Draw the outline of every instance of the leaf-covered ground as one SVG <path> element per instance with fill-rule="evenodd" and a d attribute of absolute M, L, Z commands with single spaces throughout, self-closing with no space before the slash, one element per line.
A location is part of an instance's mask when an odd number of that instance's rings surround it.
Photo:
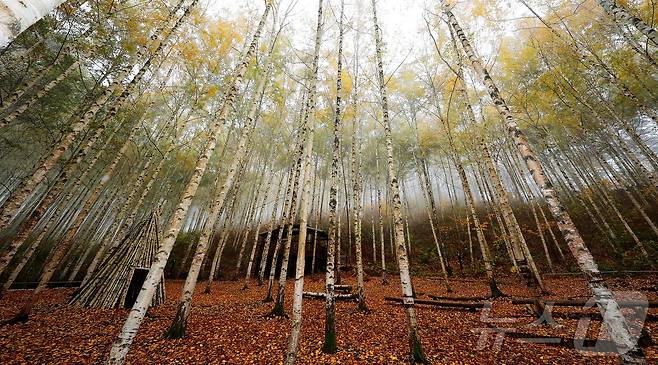
<path fill-rule="evenodd" d="M 277 364 L 282 362 L 290 323 L 285 319 L 267 319 L 262 316 L 270 310 L 270 304 L 261 303 L 266 289 L 254 284 L 249 290 L 241 291 L 242 282 L 223 282 L 214 284 L 212 294 L 202 294 L 203 286 L 199 285 L 195 298 L 187 337 L 179 340 L 164 340 L 162 336 L 175 312 L 176 302 L 182 282 L 170 280 L 167 284 L 168 299 L 164 306 L 150 309 L 128 357 L 130 364 L 222 363 L 231 364 L 255 363 L 262 364 Z M 484 317 L 481 311 L 442 309 L 419 304 L 418 314 L 423 344 L 428 357 L 434 364 L 566 364 L 617 364 L 617 358 L 612 356 L 586 356 L 570 348 L 530 343 L 505 337 L 499 350 L 494 348 L 494 334 L 489 335 L 484 349 L 477 349 L 483 328 L 494 326 L 516 328 L 518 332 L 573 338 L 578 321 L 560 314 L 575 313 L 575 309 L 555 308 L 556 319 L 562 327 L 526 326 L 534 321 L 523 306 L 515 306 L 505 299 L 494 301 L 492 313 Z M 44 294 L 30 321 L 24 324 L 0 326 L 0 364 L 102 363 L 129 310 L 107 310 L 74 308 L 64 305 L 73 289 L 52 289 Z M 407 339 L 403 307 L 384 302 L 384 296 L 399 296 L 399 284 L 392 280 L 390 285 L 382 286 L 379 278 L 371 277 L 366 284 L 368 306 L 373 310 L 369 315 L 357 313 L 353 302 L 338 302 L 337 307 L 337 328 L 339 352 L 333 356 L 320 353 L 324 327 L 324 301 L 304 299 L 303 330 L 298 364 L 357 363 L 406 363 Z M 555 298 L 579 297 L 587 298 L 588 291 L 583 280 L 577 277 L 546 278 L 546 284 Z M 656 300 L 657 277 L 609 279 L 608 283 L 616 290 L 643 290 L 651 300 Z M 487 286 L 483 281 L 465 279 L 453 281 L 454 296 L 482 296 L 487 294 Z M 445 288 L 437 278 L 414 279 L 415 289 L 421 299 L 429 299 L 428 294 L 445 295 Z M 26 291 L 12 291 L 0 300 L 0 315 L 2 319 L 10 318 L 26 295 Z M 515 278 L 503 278 L 500 287 L 508 295 L 525 296 L 529 294 Z M 323 291 L 323 276 L 306 278 L 306 290 Z M 649 363 L 658 363 L 658 345 L 643 347 Z M 654 342 L 658 342 L 658 324 L 654 319 L 644 324 Z M 288 311 L 291 305 L 292 283 L 289 281 L 287 296 Z M 587 333 L 595 338 L 598 331 L 598 323 Z M 491 321 L 505 317 L 511 322 L 495 323 Z M 354 284 L 354 277 L 345 277 L 344 283 Z M 655 308 L 649 311 L 654 316 L 658 314 Z"/>

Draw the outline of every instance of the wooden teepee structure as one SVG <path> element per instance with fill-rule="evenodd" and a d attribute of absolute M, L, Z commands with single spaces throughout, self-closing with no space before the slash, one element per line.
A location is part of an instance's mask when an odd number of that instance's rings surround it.
<path fill-rule="evenodd" d="M 148 218 L 134 226 L 132 230 L 126 235 L 119 245 L 111 248 L 98 269 L 79 289 L 71 300 L 69 304 L 84 307 L 110 308 L 123 307 L 131 307 L 140 289 L 160 245 L 160 238 L 158 228 L 158 216 L 157 212 L 152 212 Z M 159 284 L 151 305 L 156 306 L 161 304 L 165 299 L 164 276 Z"/>

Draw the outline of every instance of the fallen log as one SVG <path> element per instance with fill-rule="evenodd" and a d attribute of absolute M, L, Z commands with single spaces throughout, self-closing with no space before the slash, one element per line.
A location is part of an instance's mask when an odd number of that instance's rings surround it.
<path fill-rule="evenodd" d="M 556 346 L 568 348 L 575 348 L 595 352 L 619 352 L 616 344 L 612 341 L 604 339 L 569 338 L 557 336 L 549 336 L 510 331 L 512 332 L 505 332 L 505 335 L 518 341 L 522 342 L 540 344 L 551 346 Z M 643 329 L 638 340 L 639 347 L 647 347 L 655 345 L 648 332 Z"/>
<path fill-rule="evenodd" d="M 617 348 L 614 342 L 608 340 L 590 339 L 577 339 L 554 336 L 547 336 L 516 332 L 509 332 L 505 335 L 520 342 L 522 342 L 569 348 L 574 349 L 578 344 L 578 348 L 586 349 L 593 352 L 605 352 L 607 353 L 618 352 Z"/>
<path fill-rule="evenodd" d="M 492 298 L 488 297 L 474 297 L 452 296 L 444 296 L 434 295 L 430 295 L 428 296 L 434 300 L 445 300 L 466 301 L 475 301 L 488 300 Z"/>
<path fill-rule="evenodd" d="M 346 301 L 357 300 L 358 296 L 355 294 L 349 294 L 335 293 L 333 297 L 337 300 L 342 300 Z M 324 300 L 326 297 L 326 293 L 314 292 L 303 292 L 303 296 L 304 298 L 313 299 L 320 299 Z"/>
<path fill-rule="evenodd" d="M 542 300 L 545 304 L 554 306 L 577 307 L 584 307 L 588 302 L 588 300 L 563 300 L 557 299 L 555 300 Z M 658 301 L 641 302 L 637 301 L 617 301 L 619 306 L 628 308 L 633 307 L 641 307 L 646 305 L 650 308 L 658 308 Z M 533 304 L 535 299 L 527 298 L 513 298 L 511 303 L 517 305 L 524 304 Z"/>
<path fill-rule="evenodd" d="M 620 271 L 600 271 L 599 273 L 602 275 L 613 275 L 617 274 L 632 275 L 636 275 L 657 274 L 658 271 L 654 270 L 622 270 Z M 543 276 L 578 276 L 582 275 L 582 272 L 560 272 L 556 273 L 544 273 Z"/>
<path fill-rule="evenodd" d="M 449 281 L 452 282 L 467 282 L 482 283 L 486 283 L 489 282 L 485 279 L 481 279 L 457 278 L 450 278 Z M 446 280 L 441 276 L 431 276 L 427 278 L 429 279 L 434 280 Z M 497 282 L 499 282 L 498 279 Z"/>
<path fill-rule="evenodd" d="M 461 308 L 476 309 L 485 307 L 486 303 L 480 302 L 469 302 L 449 301 L 427 300 L 414 299 L 415 304 L 421 304 L 437 306 Z M 398 303 L 403 303 L 403 299 L 395 297 L 384 297 L 385 301 L 393 302 Z"/>
<path fill-rule="evenodd" d="M 335 285 L 334 287 L 335 291 L 342 293 L 349 294 L 352 292 L 352 286 L 350 285 Z"/>

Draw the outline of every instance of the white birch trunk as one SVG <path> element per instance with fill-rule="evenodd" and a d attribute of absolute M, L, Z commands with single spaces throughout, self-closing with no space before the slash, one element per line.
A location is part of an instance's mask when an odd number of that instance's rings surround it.
<path fill-rule="evenodd" d="M 264 214 L 270 192 L 271 184 L 274 177 L 273 168 L 270 168 L 267 179 L 268 181 L 264 190 L 264 194 L 261 205 L 256 220 L 256 225 L 252 247 L 252 249 L 245 276 L 244 284 L 242 289 L 245 290 L 248 288 L 249 281 L 251 277 L 251 273 L 255 256 L 257 250 L 259 239 L 260 230 L 262 223 L 262 215 Z M 273 208 L 273 212 L 277 209 Z M 264 254 L 264 248 L 263 251 Z"/>
<path fill-rule="evenodd" d="M 64 0 L 32 0 L 28 1 L 16 0 L 3 0 L 0 4 L 0 49 L 7 47 L 15 38 L 32 25 L 51 12 L 64 2 Z"/>
<path fill-rule="evenodd" d="M 170 222 L 169 227 L 134 305 L 118 337 L 112 346 L 107 364 L 124 364 L 126 356 L 139 328 L 154 295 L 165 268 L 170 253 L 192 200 L 195 195 L 202 177 L 208 165 L 208 161 L 216 146 L 218 136 L 232 106 L 245 73 L 256 51 L 258 41 L 267 16 L 273 4 L 268 0 L 262 17 L 248 49 L 236 71 L 233 83 L 226 94 L 224 104 L 220 113 L 211 126 L 209 139 L 204 151 L 197 162 L 193 174 L 188 182 L 181 199 Z"/>
<path fill-rule="evenodd" d="M 323 17 L 323 0 L 318 0 L 318 17 L 315 38 L 314 55 L 311 68 L 312 75 L 308 97 L 306 101 L 305 124 L 307 130 L 303 156 L 304 174 L 304 182 L 301 202 L 299 232 L 297 247 L 297 253 L 292 316 L 291 320 L 292 325 L 288 340 L 288 346 L 285 359 L 285 365 L 293 365 L 296 361 L 302 322 L 302 307 L 306 248 L 308 219 L 313 181 L 313 151 L 315 118 L 316 98 L 318 83 L 320 48 L 324 22 Z M 290 237 L 292 232 L 288 232 Z"/>
<path fill-rule="evenodd" d="M 654 46 L 658 46 L 658 32 L 641 19 L 638 17 L 633 15 L 620 4 L 619 4 L 614 0 L 598 0 L 599 3 L 604 10 L 616 21 L 630 24 L 634 26 L 637 30 L 648 38 L 652 42 Z"/>
<path fill-rule="evenodd" d="M 192 298 L 201 268 L 212 234 L 213 229 L 222 210 L 228 193 L 232 187 L 241 162 L 245 157 L 249 148 L 248 143 L 255 128 L 258 112 L 260 108 L 260 98 L 266 87 L 269 73 L 262 75 L 254 94 L 246 121 L 235 152 L 231 161 L 226 178 L 211 206 L 209 217 L 199 238 L 189 271 L 179 300 L 178 309 L 175 317 L 165 336 L 169 338 L 180 338 L 184 336 L 187 328 L 187 322 L 189 318 Z M 265 15 L 261 21 L 265 20 Z M 245 241 L 247 234 L 245 232 Z M 260 28 L 256 31 L 260 32 Z"/>
<path fill-rule="evenodd" d="M 341 114 L 342 98 L 341 94 L 342 90 L 342 60 L 343 38 L 344 30 L 343 26 L 344 8 L 344 1 L 341 1 L 341 9 L 339 21 L 339 31 L 337 63 L 336 102 L 333 125 L 332 152 L 330 179 L 329 208 L 329 219 L 326 266 L 325 283 L 325 322 L 324 341 L 322 349 L 323 353 L 335 353 L 337 349 L 336 339 L 335 318 L 335 298 L 334 294 L 335 276 L 334 264 L 336 257 L 336 246 L 340 247 L 340 241 L 337 242 L 340 232 L 340 225 L 337 221 L 337 214 L 340 214 L 337 209 L 337 193 L 340 185 L 339 178 L 339 166 L 341 138 Z"/>
<path fill-rule="evenodd" d="M 444 4 L 444 12 L 461 42 L 465 52 L 470 60 L 476 72 L 483 80 L 496 108 L 505 122 L 508 132 L 515 143 L 526 165 L 555 218 L 567 244 L 586 278 L 599 308 L 605 314 L 603 318 L 610 336 L 617 346 L 621 357 L 626 363 L 647 363 L 637 344 L 630 335 L 628 324 L 624 318 L 619 306 L 612 296 L 612 292 L 607 288 L 595 262 L 573 222 L 569 214 L 562 205 L 551 184 L 547 179 L 540 164 L 530 147 L 523 133 L 518 127 L 515 121 L 492 79 L 475 54 L 457 20 L 448 7 Z"/>
<path fill-rule="evenodd" d="M 398 183 L 394 168 L 392 136 L 383 66 L 381 31 L 378 24 L 375 0 L 371 0 L 371 4 L 373 12 L 373 21 L 375 33 L 375 44 L 379 91 L 380 93 L 387 154 L 387 169 L 393 204 L 393 215 L 394 235 L 403 301 L 407 317 L 408 337 L 410 351 L 409 356 L 410 363 L 428 363 L 423 351 L 418 331 L 418 326 L 415 308 L 415 302 L 409 267 L 409 263 L 406 251 L 401 212 L 401 203 Z"/>
<path fill-rule="evenodd" d="M 319 230 L 320 220 L 322 215 L 322 211 L 324 203 L 324 187 L 325 179 L 322 179 L 321 184 L 318 180 L 318 185 L 320 185 L 320 195 L 321 195 L 319 207 L 316 209 L 315 228 Z M 315 231 L 313 237 L 312 257 L 311 268 L 311 273 L 313 274 L 315 273 L 316 263 L 317 239 L 317 231 Z"/>
<path fill-rule="evenodd" d="M 352 177 L 353 193 L 353 216 L 355 249 L 357 272 L 357 285 L 358 305 L 357 309 L 362 312 L 369 312 L 366 303 L 363 262 L 362 241 L 363 199 L 362 201 L 363 181 L 363 175 L 361 169 L 361 132 L 358 114 L 358 70 L 359 32 L 355 32 L 354 56 L 352 105 L 353 107 L 354 119 L 352 129 L 351 173 Z M 341 0 L 341 9 L 344 4 Z"/>

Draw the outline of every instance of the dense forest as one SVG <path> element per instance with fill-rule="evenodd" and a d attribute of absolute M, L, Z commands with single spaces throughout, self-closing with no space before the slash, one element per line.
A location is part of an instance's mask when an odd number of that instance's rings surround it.
<path fill-rule="evenodd" d="M 538 363 L 656 363 L 658 359 L 658 49 L 658 3 L 653 0 L 410 0 L 266 0 L 235 2 L 186 0 L 0 0 L 0 362 L 5 363 Z"/>

